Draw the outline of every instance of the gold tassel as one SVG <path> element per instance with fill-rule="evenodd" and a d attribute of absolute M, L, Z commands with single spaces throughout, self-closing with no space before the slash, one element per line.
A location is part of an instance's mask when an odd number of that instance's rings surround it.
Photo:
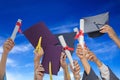
<path fill-rule="evenodd" d="M 42 37 L 40 37 L 37 45 L 35 51 L 38 51 L 36 52 L 40 53 L 41 47 L 41 45 Z"/>
<path fill-rule="evenodd" d="M 52 78 L 52 65 L 50 60 L 49 65 L 49 70 L 50 80 L 54 80 Z"/>

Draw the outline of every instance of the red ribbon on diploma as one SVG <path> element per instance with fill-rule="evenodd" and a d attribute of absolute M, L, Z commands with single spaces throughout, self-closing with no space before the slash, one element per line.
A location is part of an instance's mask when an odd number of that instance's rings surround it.
<path fill-rule="evenodd" d="M 22 23 L 18 22 L 15 24 L 19 27 L 18 32 L 21 33 L 22 33 L 22 30 L 20 28 L 21 24 Z"/>
<path fill-rule="evenodd" d="M 67 46 L 63 48 L 65 49 L 64 50 L 74 51 L 74 48 L 69 48 L 71 47 Z"/>
<path fill-rule="evenodd" d="M 80 35 L 81 36 L 84 36 L 84 34 L 82 30 L 80 30 L 80 31 L 77 35 L 76 33 L 75 39 L 78 39 Z"/>

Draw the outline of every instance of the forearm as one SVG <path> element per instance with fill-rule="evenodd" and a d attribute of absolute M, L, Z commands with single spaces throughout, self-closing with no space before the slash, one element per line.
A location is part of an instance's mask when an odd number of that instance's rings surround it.
<path fill-rule="evenodd" d="M 115 43 L 116 43 L 119 48 L 120 48 L 120 39 L 116 36 L 118 35 L 116 35 L 111 38 Z"/>
<path fill-rule="evenodd" d="M 64 70 L 64 80 L 71 80 L 70 75 L 68 69 L 68 68 L 67 66 Z"/>
<path fill-rule="evenodd" d="M 37 78 L 35 74 L 35 69 L 34 71 L 34 80 L 37 80 Z"/>
<path fill-rule="evenodd" d="M 104 79 L 109 80 L 109 75 L 110 75 L 108 67 L 99 60 L 97 59 L 95 62 L 99 69 L 101 74 L 102 78 L 106 78 Z"/>
<path fill-rule="evenodd" d="M 6 67 L 7 57 L 7 53 L 5 53 L 3 52 L 2 54 L 0 66 L 0 77 L 2 78 L 4 76 Z"/>
<path fill-rule="evenodd" d="M 36 73 L 35 73 L 38 66 L 39 65 L 39 61 L 34 60 L 34 80 L 37 80 Z"/>
<path fill-rule="evenodd" d="M 39 57 L 36 55 L 35 54 L 34 61 L 34 80 L 37 80 L 36 70 L 38 67 L 40 63 L 40 60 L 42 56 L 39 56 Z M 36 54 L 38 54 L 37 52 Z"/>
<path fill-rule="evenodd" d="M 82 58 L 84 59 L 81 59 L 81 61 L 87 74 L 87 76 L 90 72 L 90 66 L 86 58 Z"/>
<path fill-rule="evenodd" d="M 100 67 L 102 66 L 102 62 L 98 59 L 94 61 L 97 66 Z"/>
<path fill-rule="evenodd" d="M 74 80 L 80 80 L 81 79 L 80 75 L 76 75 L 76 78 L 74 75 Z"/>

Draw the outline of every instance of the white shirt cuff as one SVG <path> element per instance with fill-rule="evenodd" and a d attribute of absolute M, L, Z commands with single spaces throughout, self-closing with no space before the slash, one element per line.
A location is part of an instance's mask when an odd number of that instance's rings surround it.
<path fill-rule="evenodd" d="M 99 67 L 99 69 L 101 73 L 101 77 L 106 79 L 107 80 L 111 79 L 110 78 L 110 73 L 108 68 L 103 62 L 101 67 Z"/>

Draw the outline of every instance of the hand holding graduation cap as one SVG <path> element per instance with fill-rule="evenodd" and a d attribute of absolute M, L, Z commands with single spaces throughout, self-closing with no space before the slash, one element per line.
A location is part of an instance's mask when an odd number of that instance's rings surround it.
<path fill-rule="evenodd" d="M 115 31 L 112 29 L 113 28 L 108 25 L 103 26 L 101 29 L 100 27 L 101 31 L 99 32 L 104 33 L 108 33 L 109 37 L 113 39 L 116 35 Z"/>
<path fill-rule="evenodd" d="M 116 43 L 119 48 L 120 48 L 120 40 L 117 36 L 115 32 L 112 28 L 113 27 L 108 26 L 110 25 L 106 25 L 102 27 L 100 32 L 103 33 L 108 33 L 109 37 Z"/>
<path fill-rule="evenodd" d="M 35 55 L 34 62 L 35 60 L 35 65 L 39 64 L 40 58 L 43 56 L 44 52 L 41 46 L 42 37 L 40 37 L 38 43 L 38 44 L 35 50 L 34 51 Z"/>

